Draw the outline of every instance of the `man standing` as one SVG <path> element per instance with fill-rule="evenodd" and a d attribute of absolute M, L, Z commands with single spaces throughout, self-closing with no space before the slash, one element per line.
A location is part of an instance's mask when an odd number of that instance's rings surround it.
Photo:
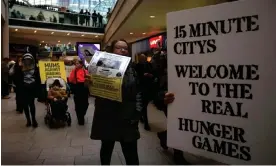
<path fill-rule="evenodd" d="M 94 13 L 92 15 L 92 19 L 93 23 L 92 26 L 95 27 L 97 26 L 97 14 L 95 10 L 94 9 Z"/>

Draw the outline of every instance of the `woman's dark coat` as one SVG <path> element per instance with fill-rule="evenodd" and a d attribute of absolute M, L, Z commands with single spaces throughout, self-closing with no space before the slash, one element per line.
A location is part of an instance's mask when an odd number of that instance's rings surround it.
<path fill-rule="evenodd" d="M 91 135 L 91 139 L 99 140 L 120 141 L 132 141 L 136 140 L 140 138 L 140 134 L 139 132 L 138 125 L 141 113 L 142 105 L 142 101 L 141 94 L 138 89 L 137 81 L 135 71 L 130 66 L 125 73 L 123 80 L 122 91 L 122 102 L 113 101 L 106 99 L 100 98 L 96 98 L 95 103 L 95 109 L 92 127 Z"/>

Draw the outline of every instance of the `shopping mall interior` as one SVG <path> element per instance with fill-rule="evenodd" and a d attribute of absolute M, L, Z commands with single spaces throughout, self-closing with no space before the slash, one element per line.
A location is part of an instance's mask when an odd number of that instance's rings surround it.
<path fill-rule="evenodd" d="M 113 40 L 125 39 L 130 45 L 129 55 L 134 63 L 138 61 L 137 55 L 144 53 L 150 62 L 156 48 L 166 49 L 167 41 L 167 28 L 166 15 L 170 12 L 231 2 L 229 0 L 1 0 L 1 59 L 15 60 L 30 50 L 37 60 L 50 60 L 54 56 L 72 59 L 78 57 L 80 47 L 87 45 L 87 49 L 91 56 L 97 51 L 104 51 L 109 47 Z M 8 99 L 1 99 L 1 129 L 2 139 L 1 158 L 2 164 L 22 165 L 88 165 L 101 164 L 100 156 L 101 142 L 97 140 L 91 140 L 90 136 L 94 110 L 94 97 L 89 97 L 89 105 L 84 126 L 77 125 L 77 116 L 74 110 L 73 97 L 69 98 L 68 105 L 72 120 L 72 125 L 56 129 L 51 129 L 44 124 L 45 108 L 45 103 L 35 101 L 38 128 L 26 128 L 24 114 L 16 114 L 15 92 L 11 92 Z M 156 109 L 153 105 L 148 104 L 148 118 L 150 129 L 142 123 L 138 124 L 141 137 L 138 141 L 138 151 L 140 165 L 176 165 L 173 148 L 165 149 L 161 146 L 157 133 L 166 129 L 166 117 L 163 112 Z M 189 153 L 184 151 L 185 163 L 196 164 L 223 164 L 217 161 Z M 126 163 L 120 144 L 116 142 L 110 164 L 121 165 Z M 68 75 L 72 69 L 69 64 L 68 71 Z"/>

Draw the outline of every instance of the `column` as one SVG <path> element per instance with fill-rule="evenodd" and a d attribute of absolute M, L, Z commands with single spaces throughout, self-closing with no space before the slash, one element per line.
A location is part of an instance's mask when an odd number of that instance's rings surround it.
<path fill-rule="evenodd" d="M 5 11 L 1 11 L 1 15 L 4 17 L 4 21 L 5 21 L 1 28 L 2 28 L 2 39 L 0 40 L 4 40 L 0 42 L 2 42 L 2 54 L 3 54 L 1 58 L 5 58 L 7 57 L 8 59 L 9 55 L 9 25 L 8 27 L 9 21 L 8 7 L 8 3 L 9 2 L 5 1 L 5 6 L 3 9 L 1 6 L 2 10 L 5 9 L 3 10 Z M 1 5 L 4 3 L 2 2 L 1 2 L 2 4 Z M 1 0 L 3 1 L 5 0 Z"/>

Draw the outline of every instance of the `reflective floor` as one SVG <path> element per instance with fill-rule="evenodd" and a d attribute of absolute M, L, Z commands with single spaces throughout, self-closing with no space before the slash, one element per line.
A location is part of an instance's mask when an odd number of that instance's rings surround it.
<path fill-rule="evenodd" d="M 50 129 L 44 124 L 45 106 L 44 104 L 36 102 L 37 116 L 39 127 L 35 129 L 25 127 L 26 122 L 25 119 L 24 114 L 17 114 L 15 110 L 15 99 L 14 94 L 11 94 L 11 99 L 2 100 L 1 118 L 2 132 L 2 154 L 1 156 L 2 164 L 25 165 L 39 165 L 43 164 L 48 165 L 70 165 L 74 164 L 79 165 L 96 165 L 100 164 L 99 152 L 100 148 L 100 142 L 89 138 L 92 123 L 94 106 L 93 102 L 94 102 L 93 98 L 90 98 L 90 104 L 86 118 L 86 122 L 85 126 L 77 126 L 75 111 L 71 109 L 75 107 L 71 98 L 68 102 L 69 106 L 69 111 L 72 117 L 72 126 L 70 127 L 66 126 L 58 129 Z M 156 132 L 161 131 L 166 128 L 166 119 L 163 113 L 157 110 L 150 105 L 149 108 L 149 119 L 152 130 L 151 132 L 145 131 L 142 124 L 140 124 L 141 139 L 138 142 L 139 159 L 141 165 L 150 165 L 157 164 L 161 165 L 165 164 L 167 165 L 174 164 L 172 160 L 172 150 L 165 151 L 160 147 Z M 111 164 L 117 164 L 115 165 L 126 164 L 119 143 L 116 143 L 113 153 Z M 215 164 L 215 162 L 184 153 L 189 162 L 196 164 Z"/>

